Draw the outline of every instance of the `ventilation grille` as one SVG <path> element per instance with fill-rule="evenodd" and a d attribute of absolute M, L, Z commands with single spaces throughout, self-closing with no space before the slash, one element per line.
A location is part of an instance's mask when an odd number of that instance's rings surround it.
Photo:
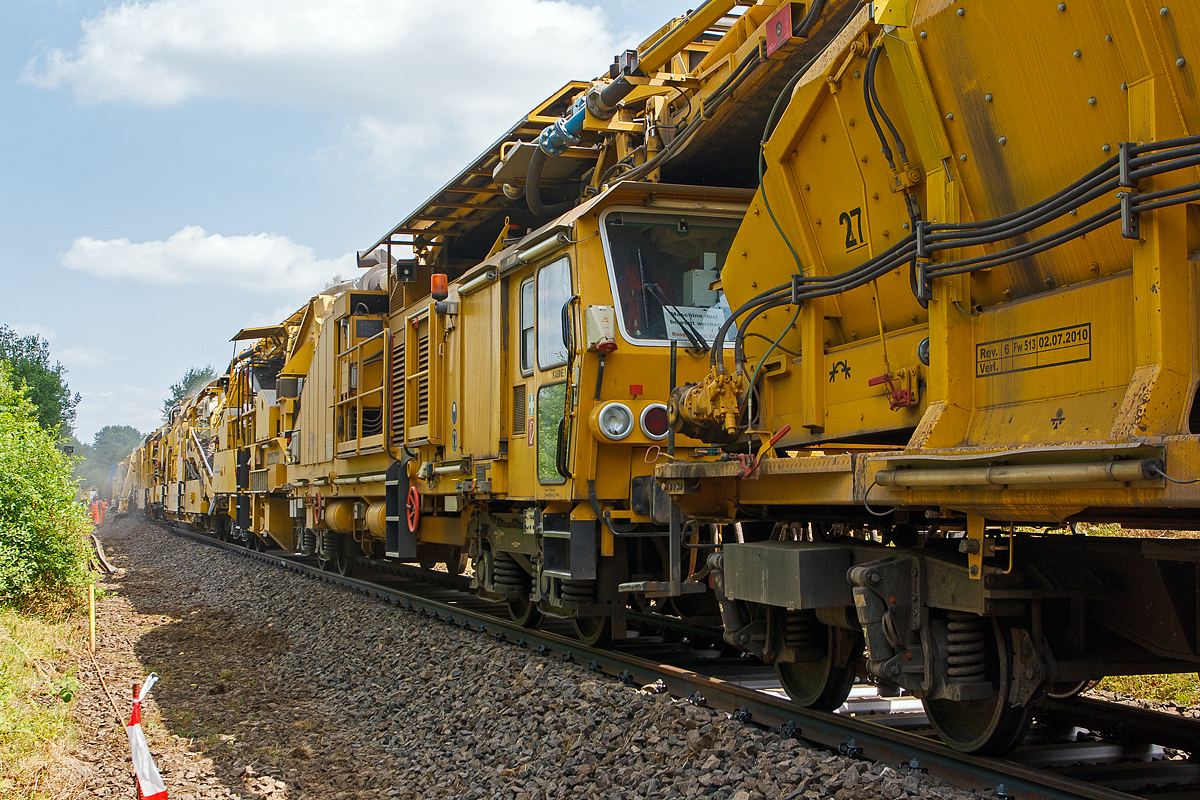
<path fill-rule="evenodd" d="M 399 336 L 394 337 L 393 342 L 391 369 L 392 382 L 391 389 L 391 419 L 393 439 L 397 442 L 404 442 L 405 418 L 405 386 L 406 382 L 405 363 L 405 338 L 402 330 Z"/>
<path fill-rule="evenodd" d="M 417 414 L 416 425 L 425 425 L 429 423 L 429 384 L 430 346 L 428 325 L 426 321 L 419 333 L 417 345 L 418 346 L 416 372 L 419 376 L 417 383 L 418 396 L 417 401 Z"/>
<path fill-rule="evenodd" d="M 250 471 L 250 492 L 268 492 L 268 469 Z"/>
<path fill-rule="evenodd" d="M 512 423 L 511 432 L 513 436 L 525 435 L 526 431 L 526 386 L 524 384 L 513 387 L 512 415 Z"/>
<path fill-rule="evenodd" d="M 405 306 L 405 295 L 406 295 L 404 283 L 394 278 L 390 280 L 389 305 L 389 313 L 394 315 L 402 311 Z"/>

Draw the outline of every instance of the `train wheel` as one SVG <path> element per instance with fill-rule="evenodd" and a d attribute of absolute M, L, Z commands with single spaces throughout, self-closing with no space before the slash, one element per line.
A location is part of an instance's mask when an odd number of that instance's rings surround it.
<path fill-rule="evenodd" d="M 331 546 L 332 542 L 330 537 L 334 535 L 331 531 L 325 530 L 316 530 L 315 537 L 314 555 L 316 556 L 318 567 L 325 571 L 332 571 L 336 560 L 335 555 Z"/>
<path fill-rule="evenodd" d="M 607 644 L 612 640 L 611 618 L 606 616 L 577 618 L 573 619 L 576 635 L 582 643 L 588 646 L 599 646 Z"/>
<path fill-rule="evenodd" d="M 789 612 L 788 639 L 805 641 L 805 649 L 813 660 L 776 663 L 776 672 L 781 684 L 792 701 L 804 707 L 820 711 L 833 711 L 843 704 L 851 691 L 862 656 L 864 641 L 861 633 L 827 625 L 817 620 L 814 612 Z"/>
<path fill-rule="evenodd" d="M 999 689 L 993 697 L 979 700 L 957 701 L 941 699 L 925 699 L 923 703 L 929 722 L 945 744 L 961 752 L 1002 755 L 1020 744 L 1032 721 L 1032 709 L 1009 705 L 1006 692 L 1011 678 L 1011 653 L 1006 644 L 1004 630 L 993 620 L 989 622 L 973 615 L 953 614 L 950 623 L 952 637 L 958 634 L 960 641 L 976 643 L 972 652 L 978 655 L 975 669 L 982 665 L 981 677 Z"/>
<path fill-rule="evenodd" d="M 507 603 L 511 621 L 522 627 L 530 629 L 536 628 L 542 620 L 542 613 L 535 603 L 527 596 Z"/>
<path fill-rule="evenodd" d="M 459 551 L 458 555 L 446 561 L 445 563 L 448 573 L 452 575 L 462 575 L 466 570 L 468 563 L 468 553 L 465 551 Z"/>
<path fill-rule="evenodd" d="M 352 577 L 357 571 L 358 557 L 361 550 L 352 537 L 345 535 L 340 535 L 340 549 L 334 560 L 337 573 L 346 577 Z"/>

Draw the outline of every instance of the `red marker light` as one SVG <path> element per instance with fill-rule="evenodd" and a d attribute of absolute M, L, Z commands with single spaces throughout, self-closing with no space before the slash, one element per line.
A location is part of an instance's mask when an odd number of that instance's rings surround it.
<path fill-rule="evenodd" d="M 661 404 L 652 404 L 643 411 L 640 420 L 643 432 L 649 439 L 660 440 L 667 436 L 669 429 L 669 418 L 666 406 Z"/>
<path fill-rule="evenodd" d="M 643 385 L 639 384 L 630 384 L 629 391 L 630 395 L 636 397 L 642 395 L 644 392 Z"/>
<path fill-rule="evenodd" d="M 431 294 L 434 299 L 438 301 L 444 301 L 448 296 L 448 278 L 446 274 L 442 273 L 433 273 L 431 276 Z"/>

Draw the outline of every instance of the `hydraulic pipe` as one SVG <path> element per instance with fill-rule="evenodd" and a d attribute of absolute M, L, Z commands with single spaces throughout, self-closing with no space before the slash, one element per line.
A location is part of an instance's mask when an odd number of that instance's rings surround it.
<path fill-rule="evenodd" d="M 339 485 L 372 483 L 385 481 L 386 473 L 377 473 L 379 474 L 348 477 L 341 477 L 333 479 L 333 483 Z"/>
<path fill-rule="evenodd" d="M 1121 483 L 1153 480 L 1161 473 L 1162 463 L 1156 459 L 1067 464 L 995 466 L 987 467 L 938 469 L 896 469 L 879 471 L 874 480 L 879 486 L 909 489 L 955 486 L 994 486 L 998 488 L 1013 486 L 1096 483 L 1114 482 Z"/>

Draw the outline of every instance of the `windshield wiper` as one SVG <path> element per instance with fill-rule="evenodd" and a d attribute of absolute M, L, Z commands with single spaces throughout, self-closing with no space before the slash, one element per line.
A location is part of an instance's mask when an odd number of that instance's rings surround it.
<path fill-rule="evenodd" d="M 643 284 L 643 289 L 651 292 L 660 303 L 665 311 L 681 328 L 691 344 L 698 354 L 708 353 L 710 347 L 706 339 L 696 326 L 684 315 L 678 312 L 676 308 L 670 304 L 664 293 L 656 283 Z"/>

